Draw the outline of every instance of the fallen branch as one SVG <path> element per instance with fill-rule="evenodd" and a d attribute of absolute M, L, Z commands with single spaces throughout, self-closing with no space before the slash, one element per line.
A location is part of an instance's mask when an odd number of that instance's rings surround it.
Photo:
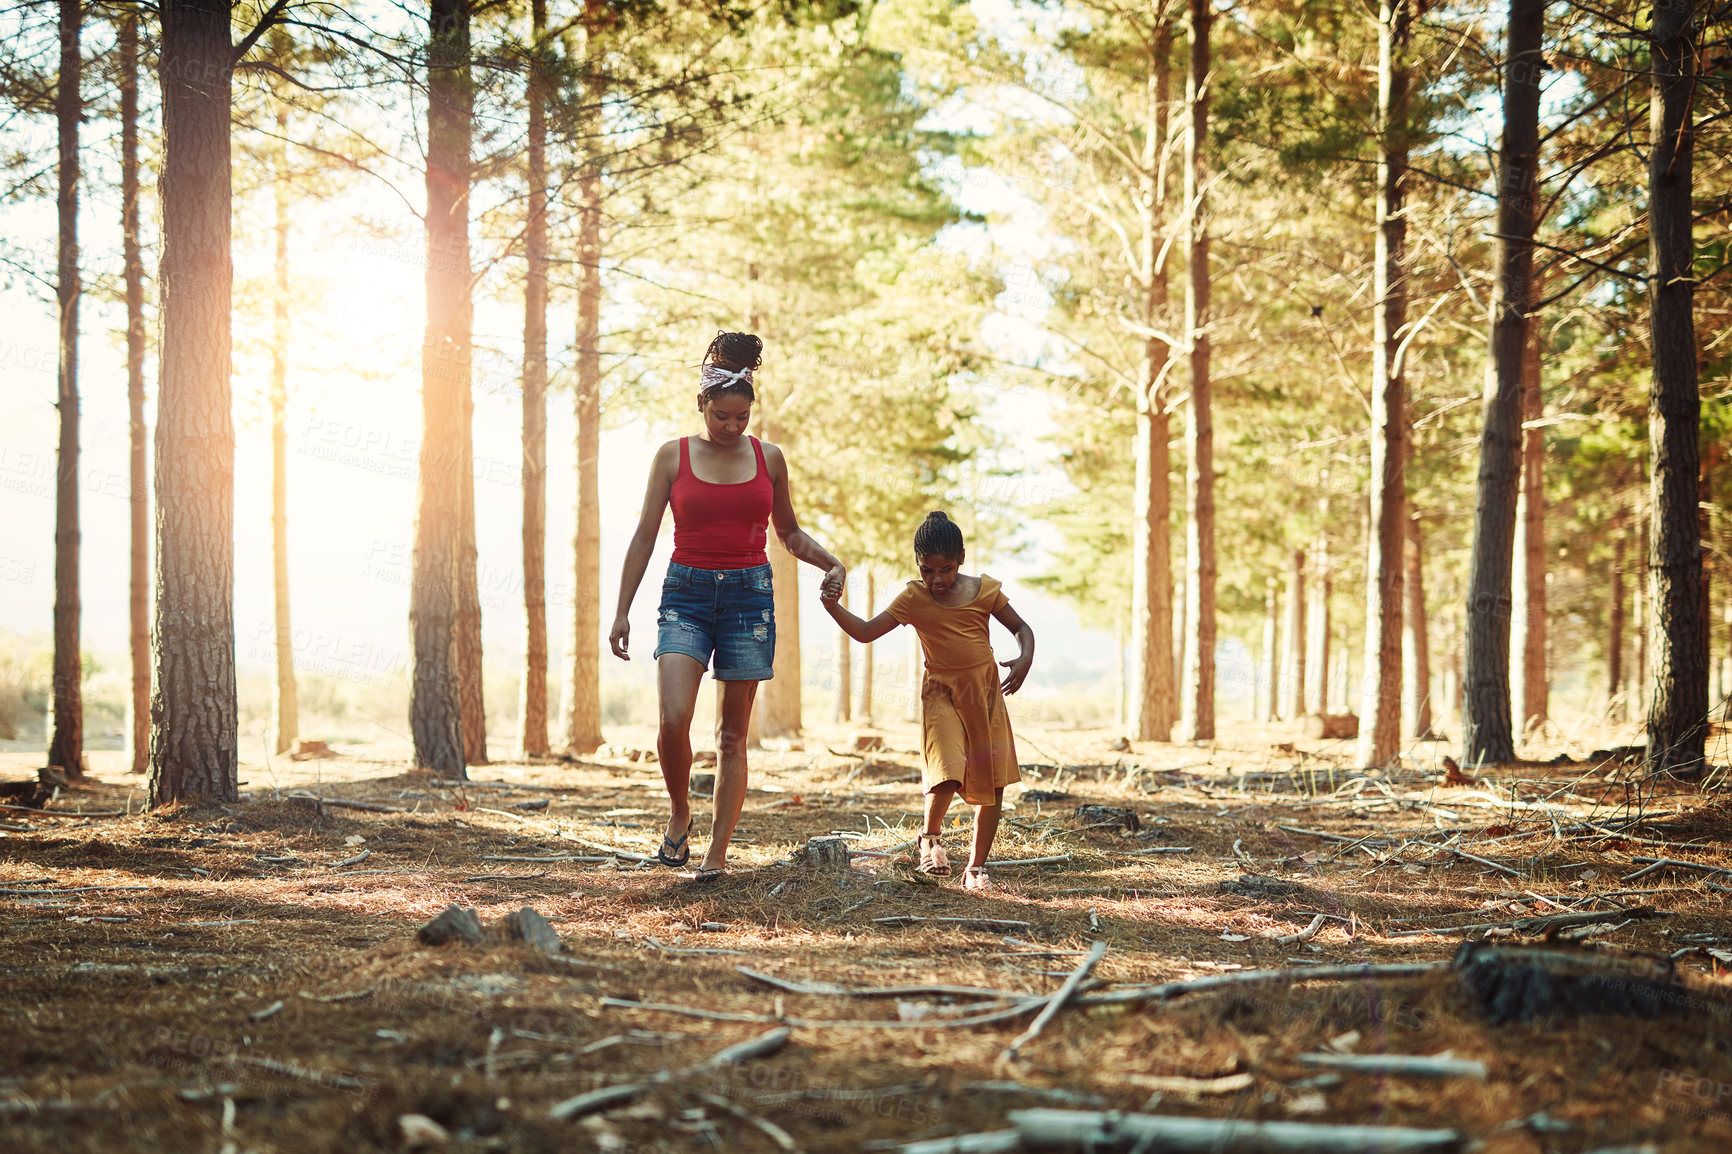
<path fill-rule="evenodd" d="M 350 865 L 356 864 L 370 857 L 372 850 L 362 850 L 360 853 L 352 857 L 331 863 L 331 868 L 335 869 Z"/>
<path fill-rule="evenodd" d="M 1485 858 L 1467 852 L 1459 849 L 1449 849 L 1448 852 L 1457 856 L 1489 867 L 1515 877 L 1525 877 L 1526 875 L 1520 871 Z"/>
<path fill-rule="evenodd" d="M 59 895 L 99 891 L 131 891 L 148 890 L 153 887 L 138 885 L 128 885 L 126 886 L 90 886 L 70 888 L 42 889 L 31 890 L 10 888 L 0 888 L 0 895 L 20 895 L 31 896 L 52 894 Z"/>
<path fill-rule="evenodd" d="M 1302 982 L 1423 977 L 1449 969 L 1449 962 L 1376 964 L 1365 963 L 1289 970 L 1265 970 L 1213 975 L 1202 978 L 1079 995 L 1078 1005 L 1102 1005 L 1169 1000 L 1173 998 L 1240 986 L 1276 986 Z"/>
<path fill-rule="evenodd" d="M 798 1149 L 797 1144 L 787 1132 L 772 1122 L 736 1104 L 722 1096 L 706 1092 L 700 1092 L 697 1097 L 720 1108 L 760 1130 L 780 1147 L 784 1151 L 793 1152 Z"/>
<path fill-rule="evenodd" d="M 1669 866 L 1689 869 L 1718 874 L 1732 874 L 1732 870 L 1674 859 L 1663 858 L 1633 857 L 1634 861 L 1653 863 L 1620 879 L 1620 883 L 1627 883 Z"/>
<path fill-rule="evenodd" d="M 1280 945 L 1292 945 L 1308 942 L 1317 935 L 1327 919 L 1325 915 L 1317 914 L 1305 929 L 1293 934 L 1275 937 L 1273 941 Z"/>
<path fill-rule="evenodd" d="M 1048 1000 L 1043 997 L 1033 997 L 1001 1010 L 945 1021 L 937 1021 L 927 1018 L 911 1020 L 819 1020 L 781 1017 L 762 1014 L 742 1014 L 708 1010 L 673 1004 L 637 1002 L 605 996 L 601 1008 L 632 1009 L 671 1013 L 713 1020 L 770 1023 L 778 1023 L 795 1028 L 834 1029 L 942 1029 L 990 1024 L 1013 1019 L 1038 1010 Z"/>
<path fill-rule="evenodd" d="M 1088 955 L 1069 976 L 1026 1030 L 1001 1053 L 1001 1060 L 1014 1061 L 1018 1058 L 1021 1047 L 1034 1040 L 1075 994 L 1079 986 L 1105 954 L 1108 947 L 1104 941 L 1094 941 Z"/>
<path fill-rule="evenodd" d="M 931 917 L 912 915 L 896 915 L 873 919 L 874 924 L 898 925 L 927 922 L 938 922 L 1028 928 L 1032 923 L 1020 920 L 965 917 Z"/>
<path fill-rule="evenodd" d="M 546 877 L 550 871 L 544 870 L 540 872 L 522 875 L 500 874 L 491 874 L 477 875 L 464 878 L 463 882 L 475 882 L 501 880 L 528 880 Z"/>
<path fill-rule="evenodd" d="M 791 1032 L 788 1027 L 779 1027 L 750 1040 L 724 1049 L 705 1062 L 691 1068 L 691 1072 L 711 1070 L 733 1065 L 755 1058 L 771 1055 L 782 1049 L 788 1042 Z"/>
<path fill-rule="evenodd" d="M 87 812 L 51 810 L 11 804 L 0 804 L 0 810 L 24 812 L 37 816 L 69 818 L 73 819 L 106 818 L 128 816 L 124 811 L 95 811 Z"/>
<path fill-rule="evenodd" d="M 990 860 L 984 864 L 988 867 L 1004 868 L 1020 866 L 1058 863 L 1072 860 L 1072 854 L 1067 854 L 1030 859 Z"/>
<path fill-rule="evenodd" d="M 1446 1056 L 1332 1054 L 1328 1053 L 1299 1054 L 1298 1060 L 1302 1065 L 1349 1072 L 1379 1075 L 1435 1078 L 1452 1077 L 1471 1077 L 1484 1081 L 1487 1077 L 1487 1067 L 1483 1062 Z"/>
<path fill-rule="evenodd" d="M 1022 992 L 969 986 L 927 985 L 882 987 L 852 987 L 836 983 L 795 981 L 756 971 L 741 964 L 736 970 L 749 978 L 791 993 L 846 997 L 875 998 L 892 998 L 925 995 L 1017 999 L 1041 996 Z"/>
<path fill-rule="evenodd" d="M 1515 919 L 1453 927 L 1436 927 L 1399 931 L 1386 936 L 1391 937 L 1415 936 L 1421 934 L 1450 934 L 1480 930 L 1499 929 L 1513 929 L 1526 934 L 1536 934 L 1565 927 L 1615 921 L 1624 918 L 1639 918 L 1657 916 L 1654 906 L 1641 906 L 1632 908 L 1619 907 L 1608 911 L 1574 913 Z"/>
<path fill-rule="evenodd" d="M 1446 1154 L 1464 1149 L 1466 1136 L 1455 1130 L 1220 1119 L 1074 1111 L 1038 1108 L 1009 1113 L 1024 1146 L 1032 1149 L 1105 1151 L 1158 1149 L 1164 1154 L 1335 1154 L 1347 1151 L 1399 1154 Z"/>
<path fill-rule="evenodd" d="M 1020 1131 L 1013 1129 L 962 1135 L 949 1138 L 921 1141 L 902 1145 L 899 1149 L 899 1154 L 1013 1154 L 1023 1149 Z"/>
<path fill-rule="evenodd" d="M 326 806 L 353 809 L 371 812 L 400 813 L 411 812 L 405 807 L 393 806 L 376 803 L 327 798 L 311 798 Z M 291 794 L 290 796 L 311 796 L 309 795 Z"/>
<path fill-rule="evenodd" d="M 1139 856 L 1163 854 L 1192 853 L 1195 847 L 1187 846 L 1161 846 L 1129 851 L 1129 856 Z"/>
<path fill-rule="evenodd" d="M 558 1103 L 549 1110 L 549 1117 L 555 1120 L 565 1120 L 582 1116 L 632 1101 L 649 1089 L 645 1084 L 630 1084 L 599 1089 L 575 1096 Z"/>

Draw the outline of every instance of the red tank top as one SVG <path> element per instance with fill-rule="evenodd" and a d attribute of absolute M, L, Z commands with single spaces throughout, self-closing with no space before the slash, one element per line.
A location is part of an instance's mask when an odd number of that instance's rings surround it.
<path fill-rule="evenodd" d="M 744 569 L 767 564 L 767 528 L 773 505 L 773 485 L 759 440 L 750 438 L 756 456 L 757 472 L 751 480 L 739 483 L 712 483 L 697 478 L 691 469 L 687 437 L 679 441 L 679 467 L 669 495 L 674 517 L 674 548 L 672 562 L 706 570 Z"/>

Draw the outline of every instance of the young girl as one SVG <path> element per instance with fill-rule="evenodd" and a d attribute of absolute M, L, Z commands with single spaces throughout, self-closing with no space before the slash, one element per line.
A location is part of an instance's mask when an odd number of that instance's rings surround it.
<path fill-rule="evenodd" d="M 977 808 L 970 861 L 962 876 L 965 889 L 982 890 L 991 888 L 985 866 L 999 823 L 1004 786 L 1021 779 L 1004 697 L 1021 688 L 1033 659 L 1034 637 L 1030 626 L 1011 608 L 999 582 L 987 575 L 969 576 L 958 572 L 966 557 L 962 530 L 942 512 L 931 512 L 914 533 L 914 555 L 921 580 L 913 581 L 874 619 L 865 622 L 840 604 L 841 583 L 826 581 L 820 593 L 824 606 L 846 634 L 858 643 L 871 643 L 903 623 L 914 626 L 927 663 L 921 689 L 925 806 L 918 868 L 933 875 L 947 876 L 951 870 L 941 842 L 941 823 L 955 793 Z M 1000 683 L 989 638 L 989 616 L 1014 632 L 1021 649 Z"/>

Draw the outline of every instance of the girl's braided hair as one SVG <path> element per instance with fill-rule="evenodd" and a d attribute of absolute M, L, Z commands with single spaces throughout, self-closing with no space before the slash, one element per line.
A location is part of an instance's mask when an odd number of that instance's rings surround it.
<path fill-rule="evenodd" d="M 940 556 L 959 558 L 963 555 L 965 546 L 962 530 L 941 511 L 929 512 L 914 534 L 914 551 L 917 557 Z"/>
<path fill-rule="evenodd" d="M 697 399 L 700 409 L 713 400 L 724 395 L 741 396 L 749 401 L 756 400 L 751 373 L 761 365 L 763 341 L 754 334 L 719 331 L 705 352 L 700 373 L 700 386 Z"/>

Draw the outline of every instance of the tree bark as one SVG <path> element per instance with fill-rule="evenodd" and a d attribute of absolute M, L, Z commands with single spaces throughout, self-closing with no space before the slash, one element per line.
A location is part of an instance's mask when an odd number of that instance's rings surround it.
<path fill-rule="evenodd" d="M 1190 22 L 1191 40 L 1187 90 L 1190 123 L 1186 143 L 1185 195 L 1188 208 L 1189 272 L 1185 305 L 1192 391 L 1187 412 L 1187 498 L 1186 659 L 1184 668 L 1181 728 L 1187 741 L 1215 739 L 1216 568 L 1212 404 L 1210 373 L 1210 279 L 1206 181 L 1208 144 L 1211 0 L 1191 0 Z"/>
<path fill-rule="evenodd" d="M 1532 426 L 1543 416 L 1542 372 L 1539 324 L 1530 308 L 1522 365 L 1522 401 L 1521 480 L 1516 517 L 1517 540 L 1512 555 L 1511 704 L 1520 707 L 1520 714 L 1512 717 L 1518 738 L 1547 720 L 1549 689 L 1547 670 L 1546 572 L 1543 475 L 1544 429 Z M 1540 278 L 1535 275 L 1529 290 L 1530 304 L 1537 304 L 1540 294 Z"/>
<path fill-rule="evenodd" d="M 1277 695 L 1280 716 L 1287 720 L 1295 720 L 1305 714 L 1306 659 L 1305 630 L 1306 623 L 1305 578 L 1305 553 L 1297 549 L 1291 556 L 1286 582 L 1286 624 L 1282 646 L 1283 660 Z"/>
<path fill-rule="evenodd" d="M 1331 581 L 1327 531 L 1319 529 L 1311 555 L 1312 582 L 1307 608 L 1306 645 L 1307 649 L 1306 668 L 1314 673 L 1305 684 L 1306 712 L 1321 716 L 1329 713 L 1328 701 L 1331 616 L 1330 590 Z M 1328 524 L 1328 498 L 1319 501 L 1323 524 Z"/>
<path fill-rule="evenodd" d="M 1262 644 L 1262 682 L 1255 721 L 1272 722 L 1278 719 L 1277 700 L 1277 688 L 1279 673 L 1279 611 L 1278 582 L 1273 576 L 1266 579 L 1265 600 L 1265 617 Z"/>
<path fill-rule="evenodd" d="M 462 486 L 458 473 L 466 461 L 463 430 L 469 376 L 471 327 L 468 234 L 468 204 L 473 95 L 469 64 L 469 19 L 467 0 L 433 0 L 429 13 L 426 262 L 427 325 L 422 368 L 423 428 L 411 597 L 411 624 L 415 665 L 411 690 L 411 727 L 417 764 L 442 776 L 466 779 L 457 653 L 459 555 L 461 546 Z"/>
<path fill-rule="evenodd" d="M 288 113 L 280 104 L 276 116 L 278 137 L 274 186 L 275 210 L 275 291 L 273 305 L 272 360 L 270 398 L 272 449 L 272 519 L 276 687 L 273 748 L 278 755 L 290 750 L 298 736 L 298 702 L 295 677 L 290 608 L 286 508 L 286 431 L 285 424 L 287 359 L 290 335 L 290 285 L 288 255 L 290 193 L 287 154 Z"/>
<path fill-rule="evenodd" d="M 1366 634 L 1357 761 L 1366 766 L 1387 766 L 1398 755 L 1400 743 L 1404 577 L 1404 542 L 1407 532 L 1404 440 L 1407 420 L 1402 345 L 1406 325 L 1405 192 L 1409 131 L 1409 76 L 1407 58 L 1412 16 L 1411 0 L 1384 0 L 1380 7 L 1379 134 L 1377 229 L 1374 260 L 1373 310 L 1371 475 L 1366 593 Z"/>
<path fill-rule="evenodd" d="M 1177 714 L 1174 678 L 1170 523 L 1170 424 L 1164 382 L 1173 351 L 1167 341 L 1154 336 L 1146 338 L 1137 398 L 1131 628 L 1131 648 L 1135 684 L 1129 734 L 1136 740 L 1170 741 Z M 1165 324 L 1169 286 L 1162 256 L 1165 225 L 1164 143 L 1167 137 L 1170 87 L 1171 26 L 1164 19 L 1155 35 L 1146 80 L 1146 108 L 1141 190 L 1145 213 L 1140 258 L 1144 282 L 1143 320 L 1153 330 Z"/>
<path fill-rule="evenodd" d="M 238 799 L 234 610 L 233 429 L 231 411 L 231 218 L 230 129 L 233 52 L 229 4 L 200 0 L 162 0 L 159 69 L 163 128 L 161 194 L 163 226 L 160 272 L 161 340 L 155 457 L 156 507 L 156 674 L 153 688 L 149 802 L 152 808 L 179 801 L 232 801 Z"/>
<path fill-rule="evenodd" d="M 799 574 L 799 563 L 782 544 L 779 537 L 772 531 L 767 542 L 768 559 L 771 566 L 776 637 L 773 659 L 776 676 L 759 688 L 757 714 L 762 737 L 791 738 L 799 734 L 803 728 Z M 768 387 L 760 382 L 757 407 L 761 415 L 764 438 L 780 445 L 787 431 L 775 418 L 775 406 Z M 753 333 L 763 333 L 763 319 L 758 308 L 758 264 L 749 263 L 747 271 L 752 294 L 748 325 Z"/>
<path fill-rule="evenodd" d="M 1694 139 L 1691 102 L 1695 87 L 1694 0 L 1678 0 L 1654 8 L 1651 36 L 1652 81 L 1650 111 L 1649 178 L 1650 255 L 1649 284 L 1652 378 L 1649 406 L 1651 531 L 1649 561 L 1652 574 L 1654 659 L 1653 692 L 1648 711 L 1648 757 L 1657 771 L 1694 773 L 1703 767 L 1708 703 L 1706 625 L 1702 615 L 1702 554 L 1698 516 L 1699 430 L 1698 353 L 1693 319 L 1694 259 L 1692 187 Z"/>
<path fill-rule="evenodd" d="M 1623 663 L 1624 605 L 1623 575 L 1625 544 L 1621 529 L 1614 529 L 1613 554 L 1609 569 L 1610 586 L 1608 620 L 1607 657 L 1607 699 L 1609 720 L 1620 721 L 1626 717 Z"/>
<path fill-rule="evenodd" d="M 874 712 L 874 645 L 869 642 L 862 645 L 863 653 L 860 690 L 859 715 L 864 725 L 870 727 L 875 725 Z M 869 567 L 865 575 L 866 597 L 864 619 L 870 620 L 875 612 L 875 572 Z"/>
<path fill-rule="evenodd" d="M 1423 740 L 1433 736 L 1433 706 L 1431 694 L 1431 668 L 1428 625 L 1423 578 L 1424 559 L 1422 526 L 1416 511 L 1409 505 L 1404 555 L 1405 563 L 1404 597 L 1405 605 L 1405 624 L 1403 634 L 1403 732 L 1412 739 Z"/>
<path fill-rule="evenodd" d="M 574 544 L 574 601 L 567 748 L 572 757 L 593 753 L 602 743 L 599 675 L 601 574 L 600 569 L 599 442 L 601 375 L 599 341 L 602 288 L 602 191 L 599 152 L 601 91 L 591 91 L 584 94 L 586 112 L 581 136 L 586 153 L 578 187 L 579 199 L 576 422 L 577 522 Z"/>
<path fill-rule="evenodd" d="M 546 600 L 547 410 L 547 359 L 548 255 L 546 137 L 546 0 L 531 0 L 532 49 L 526 93 L 527 115 L 527 215 L 525 227 L 526 270 L 521 432 L 522 512 L 521 542 L 526 620 L 525 660 L 520 707 L 520 754 L 525 758 L 543 758 L 550 755 L 547 676 L 549 663 Z"/>
<path fill-rule="evenodd" d="M 1647 575 L 1644 571 L 1632 585 L 1632 628 L 1635 644 L 1634 681 L 1632 691 L 1626 695 L 1634 704 L 1636 715 L 1646 718 L 1648 696 L 1647 661 L 1651 615 Z M 1638 553 L 1645 561 L 1649 554 L 1647 525 L 1644 518 Z"/>
<path fill-rule="evenodd" d="M 1485 388 L 1467 612 L 1465 681 L 1462 704 L 1462 762 L 1473 765 L 1510 760 L 1514 756 L 1509 677 L 1511 590 L 1516 505 L 1520 482 L 1522 366 L 1526 347 L 1536 209 L 1540 84 L 1543 67 L 1544 0 L 1510 0 L 1505 73 L 1504 128 L 1501 148 L 1496 275 L 1491 294 L 1490 358 Z"/>
<path fill-rule="evenodd" d="M 459 497 L 455 647 L 459 681 L 459 705 L 462 717 L 461 733 L 466 765 L 488 765 L 484 692 L 484 670 L 478 578 L 478 551 L 476 538 L 473 445 L 472 357 L 463 371 L 460 387 L 461 420 L 459 429 L 461 464 L 458 474 Z M 472 302 L 465 300 L 465 311 L 471 319 L 469 335 L 472 339 Z M 473 351 L 467 338 L 464 345 Z"/>
<path fill-rule="evenodd" d="M 121 23 L 118 39 L 122 133 L 122 231 L 127 327 L 127 356 L 130 456 L 130 503 L 129 608 L 131 676 L 129 729 L 130 767 L 133 773 L 146 773 L 149 763 L 151 658 L 150 644 L 149 561 L 150 539 L 147 429 L 145 420 L 144 367 L 146 348 L 143 269 L 139 221 L 138 88 L 139 75 L 137 14 L 129 10 Z"/>
<path fill-rule="evenodd" d="M 57 273 L 58 353 L 57 405 L 59 433 L 56 494 L 54 632 L 52 707 L 53 727 L 46 762 L 74 780 L 84 775 L 81 638 L 79 464 L 80 455 L 78 349 L 81 278 L 77 225 L 80 175 L 79 132 L 82 109 L 81 5 L 75 0 L 59 0 L 59 70 L 55 93 L 58 145 L 58 266 Z"/>

